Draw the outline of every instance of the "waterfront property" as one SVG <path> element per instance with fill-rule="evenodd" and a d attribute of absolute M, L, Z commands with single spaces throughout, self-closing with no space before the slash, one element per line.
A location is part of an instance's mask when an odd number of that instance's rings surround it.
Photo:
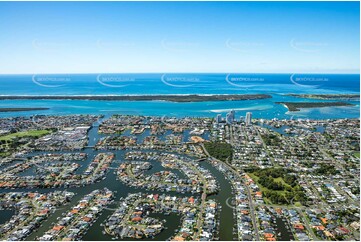
<path fill-rule="evenodd" d="M 43 221 L 47 219 L 55 210 L 59 206 L 63 205 L 71 200 L 75 193 L 63 191 L 64 192 L 57 191 L 46 193 L 46 194 L 31 192 L 12 192 L 1 194 L 0 200 L 1 204 L 1 208 L 11 209 L 16 210 L 15 215 L 11 217 L 9 221 L 5 224 L 0 224 L 0 238 L 3 240 L 7 240 L 14 241 L 23 240 L 41 225 Z"/>
<path fill-rule="evenodd" d="M 79 203 L 61 217 L 57 223 L 49 230 L 42 236 L 37 239 L 41 241 L 66 240 L 80 240 L 84 234 L 91 226 L 95 222 L 102 211 L 112 200 L 113 192 L 105 188 L 101 190 L 95 190 L 89 194 L 79 201 Z"/>
<path fill-rule="evenodd" d="M 359 119 L 333 120 L 270 120 L 250 118 L 244 119 L 232 118 L 228 123 L 221 119 L 158 117 L 114 115 L 100 120 L 98 116 L 39 116 L 32 118 L 4 119 L 1 123 L 3 139 L 19 142 L 20 146 L 12 149 L 10 154 L 0 160 L 1 206 L 8 211 L 16 210 L 12 218 L 3 221 L 0 228 L 7 240 L 37 239 L 42 240 L 78 240 L 94 236 L 98 239 L 128 239 L 216 240 L 220 239 L 255 240 L 351 240 L 357 238 L 359 231 L 359 147 Z M 22 134 L 36 134 L 43 131 L 42 136 L 22 136 Z M 64 210 L 55 210 L 60 205 Z"/>
<path fill-rule="evenodd" d="M 151 239 L 164 229 L 164 222 L 150 216 L 154 213 L 164 213 L 168 215 L 171 213 L 176 213 L 182 215 L 182 223 L 178 232 L 173 236 L 172 240 L 213 240 L 217 230 L 216 216 L 217 208 L 217 204 L 211 200 L 202 205 L 200 199 L 192 197 L 182 197 L 168 196 L 164 194 L 146 194 L 138 193 L 129 195 L 125 198 L 120 200 L 119 204 L 114 213 L 110 216 L 105 224 L 105 228 L 106 233 L 121 239 L 125 238 L 140 239 L 144 238 Z M 206 208 L 202 209 L 203 205 Z"/>

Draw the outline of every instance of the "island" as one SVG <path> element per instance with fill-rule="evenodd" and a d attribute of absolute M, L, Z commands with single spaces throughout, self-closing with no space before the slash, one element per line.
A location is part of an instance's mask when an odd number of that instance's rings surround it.
<path fill-rule="evenodd" d="M 290 111 L 300 111 L 300 108 L 315 108 L 326 107 L 345 106 L 354 106 L 354 104 L 352 104 L 344 102 L 276 102 L 276 104 L 281 104 L 285 106 Z"/>
<path fill-rule="evenodd" d="M 337 99 L 338 100 L 359 100 L 360 98 L 360 94 L 287 94 L 287 96 L 297 97 L 302 98 L 314 99 L 333 100 Z"/>
<path fill-rule="evenodd" d="M 0 112 L 11 112 L 26 111 L 32 111 L 43 110 L 47 110 L 50 108 L 0 108 Z"/>
<path fill-rule="evenodd" d="M 242 94 L 229 95 L 223 94 L 225 95 L 214 94 L 216 95 L 109 95 L 98 95 L 89 96 L 85 95 L 65 96 L 24 96 L 20 95 L 16 96 L 0 96 L 0 100 L 85 100 L 108 101 L 159 101 L 182 102 L 193 102 L 216 101 L 230 101 L 251 100 L 272 98 L 272 96 L 267 94 L 248 94 L 240 95 Z"/>

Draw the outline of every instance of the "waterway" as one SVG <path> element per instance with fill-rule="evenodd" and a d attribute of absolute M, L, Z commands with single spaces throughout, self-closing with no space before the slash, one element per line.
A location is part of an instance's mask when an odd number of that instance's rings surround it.
<path fill-rule="evenodd" d="M 96 189 L 101 189 L 105 187 L 113 191 L 115 196 L 114 203 L 104 210 L 102 212 L 96 222 L 92 225 L 83 238 L 85 240 L 112 240 L 113 238 L 107 234 L 103 234 L 103 225 L 106 220 L 114 211 L 118 204 L 119 199 L 126 196 L 130 193 L 142 192 L 145 193 L 165 193 L 175 196 L 198 196 L 194 194 L 179 194 L 175 192 L 169 192 L 151 191 L 139 188 L 130 187 L 117 180 L 116 170 L 120 162 L 124 162 L 124 155 L 126 150 L 109 151 L 115 153 L 115 160 L 110 167 L 109 171 L 104 179 L 96 183 L 82 187 L 72 188 L 66 188 L 67 191 L 76 193 L 71 202 L 60 207 L 43 222 L 41 226 L 27 237 L 27 240 L 34 240 L 42 235 L 52 227 L 57 220 L 63 216 L 69 211 L 71 207 L 76 205 L 80 199 L 91 192 Z M 203 161 L 200 165 L 205 168 L 207 168 L 218 181 L 220 188 L 219 193 L 209 197 L 215 199 L 221 207 L 220 218 L 220 232 L 219 236 L 220 240 L 233 240 L 233 227 L 235 222 L 232 209 L 226 205 L 226 199 L 232 196 L 232 191 L 230 183 L 225 179 L 223 174 L 210 164 Z M 152 214 L 161 220 L 165 219 L 164 227 L 168 227 L 157 235 L 153 240 L 166 240 L 175 234 L 175 230 L 179 228 L 181 216 L 174 214 L 167 216 L 160 214 Z M 85 161 L 73 161 L 81 165 L 77 173 L 84 171 L 89 164 L 98 153 L 104 152 L 104 150 L 96 150 L 92 148 L 85 148 L 82 152 L 88 153 Z M 98 127 L 95 124 L 89 131 L 88 145 L 93 147 L 104 134 L 98 134 Z M 146 173 L 150 174 L 162 170 L 169 170 L 173 172 L 182 179 L 185 176 L 178 170 L 162 168 L 160 162 L 152 162 L 152 168 Z M 29 189 L 23 188 L 21 189 L 1 189 L 0 192 L 33 191 L 37 191 L 43 193 L 54 191 L 55 189 L 47 188 L 35 188 Z M 4 223 L 9 219 L 8 216 L 0 216 L 0 224 Z M 142 142 L 145 133 L 137 135 L 137 142 Z M 184 133 L 184 141 L 189 139 L 189 130 Z M 28 155 L 31 156 L 50 152 L 35 152 Z M 30 171 L 26 171 L 26 175 L 34 175 L 34 168 Z M 209 133 L 205 132 L 202 136 L 204 139 L 208 139 Z M 57 188 L 56 190 L 65 190 L 65 188 Z M 64 153 L 64 151 L 60 151 L 55 153 Z M 172 134 L 169 131 L 166 135 Z M 162 138 L 163 140 L 165 136 L 163 133 Z"/>
<path fill-rule="evenodd" d="M 11 219 L 11 217 L 15 214 L 15 210 L 7 209 L 0 209 L 0 225 L 4 224 Z"/>
<path fill-rule="evenodd" d="M 221 172 L 208 162 L 202 162 L 200 165 L 209 170 L 218 182 L 220 187 L 219 192 L 215 195 L 209 196 L 209 198 L 214 198 L 221 207 L 220 220 L 220 232 L 219 236 L 220 240 L 225 241 L 233 240 L 233 231 L 236 221 L 233 215 L 233 208 L 231 208 L 227 202 L 227 198 L 228 199 L 233 197 L 232 191 L 232 187 L 230 183 Z"/>
<path fill-rule="evenodd" d="M 269 74 L 235 73 L 231 75 L 224 73 L 168 73 L 164 77 L 163 73 L 141 74 L 119 74 L 106 74 L 101 77 L 97 74 L 51 75 L 0 75 L 0 95 L 26 95 L 31 96 L 64 95 L 68 96 L 77 95 L 93 96 L 100 95 L 176 95 L 195 94 L 200 95 L 223 94 L 268 94 L 273 98 L 254 100 L 227 101 L 185 102 L 145 101 L 49 100 L 0 100 L 0 108 L 50 108 L 45 110 L 37 110 L 17 112 L 6 112 L 0 113 L 0 117 L 30 116 L 38 114 L 44 115 L 97 114 L 118 114 L 183 117 L 187 116 L 194 117 L 214 117 L 218 114 L 225 116 L 232 109 L 236 111 L 236 117 L 245 116 L 247 112 L 252 112 L 253 118 L 274 119 L 308 119 L 360 118 L 360 100 L 341 100 L 352 104 L 355 106 L 311 108 L 303 108 L 299 111 L 291 112 L 285 107 L 277 102 L 331 102 L 340 100 L 322 100 L 290 96 L 286 94 L 360 94 L 360 75 L 318 74 Z M 99 82 L 99 78 L 106 77 L 113 81 L 107 83 Z M 164 78 L 173 78 L 172 84 L 164 82 Z M 112 80 L 122 80 L 120 84 Z M 229 81 L 233 78 L 241 81 Z M 133 80 L 124 82 L 123 80 Z M 298 78 L 297 82 L 293 81 Z"/>
<path fill-rule="evenodd" d="M 286 221 L 280 217 L 276 216 L 275 218 L 276 226 L 277 224 L 276 230 L 279 235 L 277 236 L 279 237 L 281 241 L 290 241 L 294 240 L 294 237 L 289 225 L 287 221 Z"/>

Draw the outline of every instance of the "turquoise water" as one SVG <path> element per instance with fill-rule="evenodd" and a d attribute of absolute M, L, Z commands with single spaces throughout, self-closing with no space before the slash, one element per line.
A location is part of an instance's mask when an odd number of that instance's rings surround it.
<path fill-rule="evenodd" d="M 359 75 L 329 75 L 273 74 L 103 74 L 99 75 L 93 74 L 86 75 L 0 75 L 0 95 L 143 95 L 166 94 L 257 94 L 270 94 L 273 98 L 260 100 L 242 101 L 206 102 L 186 103 L 177 103 L 161 101 L 149 101 L 145 102 L 135 101 L 103 101 L 67 100 L 0 100 L 0 108 L 19 107 L 46 107 L 50 110 L 0 113 L 0 117 L 19 116 L 28 116 L 38 114 L 65 115 L 74 114 L 111 114 L 116 113 L 120 114 L 170 116 L 181 117 L 188 116 L 213 117 L 219 113 L 225 114 L 233 108 L 238 116 L 245 116 L 245 112 L 252 112 L 254 118 L 277 118 L 281 119 L 300 118 L 322 119 L 335 118 L 356 118 L 360 116 L 359 101 L 351 101 L 356 106 L 348 107 L 332 107 L 305 109 L 298 112 L 289 112 L 284 106 L 274 103 L 281 101 L 320 101 L 286 96 L 284 94 L 294 93 L 299 94 L 303 93 L 316 94 L 360 94 L 360 88 Z"/>
<path fill-rule="evenodd" d="M 213 117 L 218 113 L 225 113 L 232 109 L 236 110 L 237 118 L 250 110 L 255 118 L 313 118 L 317 119 L 332 118 L 356 118 L 360 116 L 359 107 L 359 101 L 352 102 L 356 106 L 350 107 L 307 109 L 296 112 L 288 112 L 286 108 L 274 103 L 280 101 L 318 101 L 291 97 L 282 95 L 289 93 L 341 93 L 359 93 L 359 77 L 355 75 L 330 75 L 322 79 L 292 82 L 291 75 L 250 75 L 232 80 L 231 76 L 226 80 L 227 75 L 223 74 L 211 75 L 200 75 L 192 74 L 181 79 L 171 78 L 167 80 L 164 76 L 156 74 L 143 75 L 143 79 L 130 78 L 116 79 L 100 79 L 101 83 L 96 80 L 97 75 L 75 75 L 59 77 L 52 79 L 42 79 L 38 76 L 34 78 L 30 75 L 14 76 L 0 76 L 0 95 L 106 95 L 159 94 L 233 94 L 260 93 L 273 95 L 271 99 L 244 101 L 177 103 L 156 101 L 146 102 L 63 100 L 0 100 L 0 107 L 4 108 L 15 107 L 48 107 L 50 110 L 36 111 L 0 113 L 0 117 L 19 116 L 28 116 L 38 114 L 63 115 L 76 114 L 120 114 L 172 116 L 192 116 Z M 54 213 L 43 225 L 40 229 L 26 239 L 31 240 L 48 230 L 61 214 L 79 201 L 81 197 L 95 189 L 106 187 L 116 192 L 116 202 L 120 197 L 124 197 L 130 192 L 144 191 L 142 189 L 130 188 L 116 180 L 114 172 L 109 172 L 106 179 L 86 187 L 68 189 L 77 193 L 72 202 Z M 213 197 L 223 206 L 220 218 L 220 240 L 229 240 L 233 238 L 233 212 L 226 204 L 226 199 L 232 196 L 230 185 L 215 168 L 204 162 L 202 166 L 207 167 L 217 179 L 220 184 L 221 192 Z M 113 210 L 105 210 L 103 214 L 88 232 L 84 239 L 91 240 L 110 240 L 110 237 L 101 233 L 103 220 L 111 214 Z M 166 218 L 173 226 L 167 225 L 170 229 L 161 233 L 159 239 L 165 239 L 174 234 L 174 228 L 178 226 L 179 219 L 171 216 Z M 96 141 L 93 136 L 98 135 L 96 129 L 91 129 L 90 134 L 91 145 Z M 122 160 L 124 151 L 116 151 L 116 160 Z M 88 148 L 84 151 L 93 155 L 99 152 Z M 30 191 L 28 189 L 5 190 L 4 188 L 2 192 L 15 191 Z M 35 189 L 41 192 L 49 192 L 53 189 Z M 85 167 L 90 160 L 92 156 L 88 156 L 87 161 L 82 163 Z M 114 81 L 104 82 L 108 80 L 121 80 L 122 85 Z M 115 163 L 111 166 L 116 167 Z"/>

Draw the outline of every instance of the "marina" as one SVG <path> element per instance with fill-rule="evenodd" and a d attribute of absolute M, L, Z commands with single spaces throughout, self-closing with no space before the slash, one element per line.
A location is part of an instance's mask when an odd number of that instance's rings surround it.
<path fill-rule="evenodd" d="M 38 228 L 26 238 L 31 241 L 44 235 L 49 228 L 57 221 L 57 218 L 62 217 L 65 211 L 76 205 L 76 201 L 80 199 L 84 195 L 88 194 L 95 189 L 101 189 L 105 187 L 114 192 L 114 202 L 130 193 L 139 192 L 149 192 L 149 190 L 135 187 L 130 187 L 118 181 L 115 169 L 119 166 L 119 162 L 113 162 L 110 166 L 108 171 L 104 179 L 89 185 L 76 188 L 72 188 L 58 187 L 57 190 L 64 190 L 75 193 L 71 203 L 61 207 L 52 214 L 44 221 L 42 227 Z M 105 208 L 101 213 L 98 219 L 94 221 L 84 233 L 83 238 L 91 240 L 110 240 L 114 237 L 101 233 L 104 229 L 101 225 L 106 217 L 110 216 L 114 208 L 112 204 L 109 209 Z M 179 229 L 179 216 L 172 214 L 160 216 L 165 220 L 164 226 L 169 228 L 154 236 L 154 240 L 162 240 L 170 238 L 174 235 L 176 229 Z M 232 240 L 232 231 L 229 232 L 229 225 L 234 223 L 229 218 L 230 214 L 233 218 L 232 209 L 227 209 L 231 211 L 227 212 L 220 219 L 220 228 L 224 228 L 224 232 L 220 235 L 219 239 Z M 81 167 L 79 168 L 84 170 L 79 172 L 87 171 L 85 167 L 89 166 L 96 155 L 103 151 L 90 148 L 85 148 L 81 152 L 85 154 L 85 161 L 80 161 Z M 222 211 L 227 210 L 225 203 L 226 197 L 232 196 L 227 194 L 229 190 L 229 184 L 221 182 L 219 184 L 221 192 L 223 191 L 221 195 L 214 195 L 210 197 L 215 199 L 222 205 Z M 103 135 L 98 133 L 98 127 L 95 126 L 89 130 L 88 145 L 95 144 Z M 27 188 L 9 189 L 4 188 L 1 192 L 12 191 L 29 191 L 48 192 L 53 189 L 48 188 L 36 188 L 26 189 Z M 220 176 L 219 172 L 212 166 L 202 161 L 199 165 L 206 168 L 213 174 Z M 115 151 L 115 160 L 124 160 L 125 150 Z M 44 152 L 35 151 L 34 155 L 48 154 Z M 168 191 L 166 194 L 175 195 L 177 192 Z M 33 175 L 34 169 L 29 171 L 28 175 Z M 189 192 L 184 192 L 183 196 L 190 196 Z M 173 171 L 184 177 L 184 175 L 176 170 Z M 61 151 L 58 156 L 61 154 L 66 154 L 66 151 Z M 157 170 L 153 171 L 150 168 L 149 172 L 156 172 Z M 164 168 L 158 167 L 158 169 L 164 170 Z M 27 156 L 32 157 L 31 153 Z M 6 217 L 1 218 L 5 221 Z M 157 212 L 157 216 L 161 215 Z"/>

